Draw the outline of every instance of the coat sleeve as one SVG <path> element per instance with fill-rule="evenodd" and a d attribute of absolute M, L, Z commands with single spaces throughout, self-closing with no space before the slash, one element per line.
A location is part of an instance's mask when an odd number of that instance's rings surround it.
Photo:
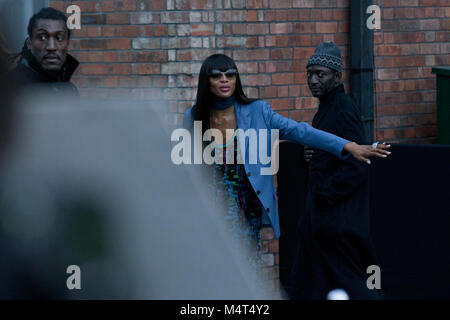
<path fill-rule="evenodd" d="M 263 101 L 262 111 L 267 127 L 274 129 L 279 129 L 280 139 L 293 141 L 303 145 L 312 147 L 326 151 L 340 158 L 349 156 L 343 154 L 343 149 L 346 144 L 351 142 L 347 140 L 321 130 L 316 129 L 304 122 L 299 122 L 286 118 L 275 112 L 272 109 L 268 103 Z"/>
<path fill-rule="evenodd" d="M 352 157 L 338 160 L 338 167 L 334 174 L 329 177 L 326 181 L 314 190 L 313 200 L 316 204 L 321 206 L 332 205 L 341 200 L 346 198 L 352 193 L 359 188 L 362 183 L 368 178 L 368 165 L 362 162 L 358 161 Z M 348 110 L 339 113 L 336 120 L 337 133 L 344 138 L 354 141 L 360 144 L 364 142 L 364 133 L 362 123 L 357 113 Z"/>

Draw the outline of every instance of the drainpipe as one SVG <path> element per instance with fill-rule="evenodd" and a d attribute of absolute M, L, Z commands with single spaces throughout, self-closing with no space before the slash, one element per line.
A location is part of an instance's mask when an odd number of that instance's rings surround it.
<path fill-rule="evenodd" d="M 360 109 L 366 137 L 366 143 L 370 143 L 374 141 L 374 85 L 373 76 L 374 68 L 373 64 L 374 58 L 373 30 L 367 29 L 366 22 L 370 14 L 366 14 L 367 8 L 372 4 L 372 0 L 350 0 L 350 51 L 349 55 L 350 63 L 350 79 L 351 95 L 357 105 Z"/>

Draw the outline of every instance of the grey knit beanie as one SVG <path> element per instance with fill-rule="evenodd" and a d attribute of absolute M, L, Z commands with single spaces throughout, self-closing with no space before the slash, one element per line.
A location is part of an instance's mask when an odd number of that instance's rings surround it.
<path fill-rule="evenodd" d="M 342 66 L 341 53 L 339 47 L 332 42 L 324 42 L 319 45 L 316 49 L 314 53 L 308 61 L 307 66 L 314 65 L 319 65 L 327 67 L 342 73 Z"/>

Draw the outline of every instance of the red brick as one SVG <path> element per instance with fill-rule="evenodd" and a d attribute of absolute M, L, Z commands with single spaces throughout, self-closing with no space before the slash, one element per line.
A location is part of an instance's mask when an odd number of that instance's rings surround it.
<path fill-rule="evenodd" d="M 121 38 L 123 39 L 108 39 L 107 41 L 107 45 L 108 49 L 116 49 L 121 50 L 130 49 L 131 47 L 131 39 L 125 38 Z"/>
<path fill-rule="evenodd" d="M 384 82 L 384 92 L 394 92 L 403 91 L 404 89 L 404 81 L 400 80 L 401 81 L 388 81 Z"/>
<path fill-rule="evenodd" d="M 270 0 L 270 8 L 291 8 L 292 6 L 292 0 Z"/>
<path fill-rule="evenodd" d="M 109 74 L 118 74 L 123 75 L 132 73 L 131 72 L 131 65 L 129 64 L 111 64 L 109 68 Z"/>
<path fill-rule="evenodd" d="M 429 44 L 421 44 L 420 47 L 420 53 L 423 54 L 437 54 L 441 53 L 440 50 L 441 48 L 439 43 L 433 43 Z"/>
<path fill-rule="evenodd" d="M 294 51 L 294 59 L 309 59 L 314 52 L 315 50 L 315 48 L 295 48 Z"/>
<path fill-rule="evenodd" d="M 162 1 L 164 0 L 159 1 L 157 0 L 153 0 L 152 3 L 152 10 L 166 10 L 167 8 L 167 1 Z"/>
<path fill-rule="evenodd" d="M 260 247 L 258 251 L 262 253 L 268 253 L 269 251 L 269 241 L 260 241 Z M 268 268 L 263 268 L 266 269 Z"/>
<path fill-rule="evenodd" d="M 289 84 L 293 84 L 294 80 L 294 74 L 290 73 L 286 74 L 273 74 L 272 77 L 272 84 L 275 85 Z"/>
<path fill-rule="evenodd" d="M 120 77 L 119 80 L 119 86 L 122 87 L 128 87 L 132 88 L 136 87 L 137 82 L 137 78 L 135 77 Z"/>
<path fill-rule="evenodd" d="M 390 106 L 378 106 L 377 109 L 377 115 L 378 117 L 387 116 L 392 116 L 396 114 L 394 106 L 388 105 Z"/>
<path fill-rule="evenodd" d="M 294 33 L 314 33 L 315 31 L 315 23 L 309 22 L 301 22 L 299 23 L 294 23 Z"/>
<path fill-rule="evenodd" d="M 273 99 L 271 104 L 274 111 L 275 110 L 285 110 L 294 109 L 295 107 L 295 99 L 291 98 L 287 98 L 289 99 Z"/>
<path fill-rule="evenodd" d="M 296 109 L 307 109 L 316 110 L 312 108 L 317 108 L 318 106 L 318 99 L 315 98 L 310 96 L 309 97 L 307 96 L 308 97 L 303 97 L 297 98 L 296 103 Z M 312 95 L 311 94 L 308 87 L 308 95 Z"/>
<path fill-rule="evenodd" d="M 258 21 L 258 11 L 254 10 L 250 10 L 246 12 L 246 21 L 250 22 L 254 22 Z"/>
<path fill-rule="evenodd" d="M 286 21 L 287 19 L 287 10 L 278 10 L 276 11 L 275 12 L 275 19 L 278 21 Z"/>
<path fill-rule="evenodd" d="M 445 19 L 441 20 L 441 29 L 444 30 L 450 30 L 450 19 Z M 447 35 L 449 34 L 447 31 Z M 449 11 L 450 13 L 450 10 Z"/>
<path fill-rule="evenodd" d="M 277 88 L 277 97 L 289 97 L 289 87 L 287 86 L 281 86 Z"/>
<path fill-rule="evenodd" d="M 418 44 L 404 44 L 400 45 L 400 55 L 412 55 L 419 54 L 420 52 L 420 45 Z"/>
<path fill-rule="evenodd" d="M 400 102 L 400 98 L 398 93 L 380 93 L 376 95 L 377 101 L 377 105 L 390 105 L 395 104 Z"/>
<path fill-rule="evenodd" d="M 101 10 L 104 12 L 110 12 L 114 11 L 114 0 L 102 0 L 101 3 Z"/>
<path fill-rule="evenodd" d="M 85 49 L 106 49 L 106 42 L 105 40 L 97 39 L 90 39 L 88 40 L 81 40 L 80 43 L 80 48 Z"/>
<path fill-rule="evenodd" d="M 267 49 L 252 49 L 250 50 L 237 50 L 233 52 L 234 59 L 237 60 L 265 60 L 269 59 L 269 50 Z"/>
<path fill-rule="evenodd" d="M 116 62 L 117 60 L 117 53 L 115 52 L 105 52 L 104 55 L 104 62 Z"/>
<path fill-rule="evenodd" d="M 129 24 L 130 18 L 129 19 L 129 14 L 125 13 L 115 14 L 117 13 L 111 13 L 113 14 L 108 14 L 106 17 L 106 23 L 109 24 Z"/>
<path fill-rule="evenodd" d="M 277 240 L 273 240 L 269 242 L 269 251 L 273 253 L 279 252 L 279 241 Z"/>
<path fill-rule="evenodd" d="M 151 76 L 152 82 L 152 86 L 158 88 L 164 88 L 168 87 L 168 77 L 166 76 Z M 193 78 L 195 84 L 199 83 L 198 82 L 198 78 L 194 77 L 189 77 L 192 78 Z"/>
<path fill-rule="evenodd" d="M 65 11 L 65 4 L 61 2 L 57 1 L 52 1 L 50 6 L 53 8 L 63 12 Z"/>
<path fill-rule="evenodd" d="M 401 79 L 405 79 L 418 78 L 422 77 L 422 73 L 420 69 L 418 68 L 408 68 L 404 69 L 401 69 L 399 73 Z"/>
<path fill-rule="evenodd" d="M 290 86 L 289 87 L 289 96 L 293 97 L 297 97 L 300 96 L 301 92 L 301 87 L 297 85 L 292 85 Z"/>
<path fill-rule="evenodd" d="M 158 37 L 162 36 L 166 36 L 167 34 L 167 26 L 163 25 L 158 25 L 160 26 L 154 26 L 153 29 L 154 35 Z"/>
<path fill-rule="evenodd" d="M 415 42 L 424 42 L 425 40 L 425 33 L 423 32 L 398 32 L 394 33 L 394 39 L 395 43 L 399 43 L 410 42 L 414 43 Z"/>
<path fill-rule="evenodd" d="M 288 33 L 292 33 L 293 29 L 293 24 L 291 23 L 274 23 L 270 24 L 270 33 L 275 34 L 281 34 Z"/>
<path fill-rule="evenodd" d="M 157 63 L 147 63 L 143 64 L 133 64 L 132 66 L 132 70 L 133 74 L 138 74 L 142 75 L 147 74 L 159 74 L 161 71 L 161 65 Z"/>
<path fill-rule="evenodd" d="M 253 23 L 254 24 L 247 24 L 242 26 L 246 26 L 244 33 L 251 35 L 254 35 L 259 34 L 264 35 L 269 33 L 269 26 L 268 24 L 264 24 L 258 23 L 257 24 Z"/>
<path fill-rule="evenodd" d="M 112 26 L 102 26 L 102 35 L 105 37 L 110 37 L 115 36 L 116 28 Z"/>
<path fill-rule="evenodd" d="M 275 235 L 272 228 L 265 227 L 263 228 L 262 228 L 260 232 L 261 236 L 261 240 L 271 240 L 275 238 Z"/>
<path fill-rule="evenodd" d="M 90 62 L 103 62 L 103 52 L 87 52 L 87 61 Z"/>
<path fill-rule="evenodd" d="M 101 27 L 95 26 L 88 26 L 87 29 L 87 36 L 92 37 L 100 37 L 101 35 Z M 79 35 L 75 34 L 74 34 L 75 37 Z"/>
<path fill-rule="evenodd" d="M 189 10 L 208 9 L 212 9 L 213 7 L 213 0 L 176 0 L 176 9 L 179 10 Z M 155 0 L 151 1 L 155 3 Z M 164 9 L 159 9 L 162 10 Z"/>
<path fill-rule="evenodd" d="M 136 61 L 139 62 L 167 62 L 167 51 L 138 51 L 136 57 Z"/>
<path fill-rule="evenodd" d="M 295 73 L 295 79 L 294 83 L 297 84 L 305 84 L 307 83 L 306 74 L 305 72 L 300 72 L 302 73 Z"/>
<path fill-rule="evenodd" d="M 131 24 L 156 24 L 160 23 L 160 16 L 157 14 L 150 12 L 135 12 L 130 14 L 130 18 Z"/>
<path fill-rule="evenodd" d="M 86 65 L 81 65 L 81 74 L 84 75 L 106 75 L 108 72 L 108 66 L 104 64 L 84 64 Z"/>
<path fill-rule="evenodd" d="M 400 47 L 397 45 L 381 45 L 379 46 L 378 47 L 378 54 L 385 56 L 387 56 L 398 55 L 400 52 Z"/>
<path fill-rule="evenodd" d="M 439 19 L 434 19 L 428 20 L 428 19 L 426 20 L 420 20 L 420 29 L 423 30 L 439 30 L 440 26 Z"/>
<path fill-rule="evenodd" d="M 247 0 L 246 3 L 246 7 L 249 8 L 253 8 L 257 9 L 268 8 L 269 6 L 269 0 Z"/>
<path fill-rule="evenodd" d="M 93 88 L 103 87 L 103 78 L 92 78 L 92 77 L 87 79 L 88 81 L 88 87 Z"/>
<path fill-rule="evenodd" d="M 137 27 L 135 26 L 119 26 L 121 27 L 116 27 L 116 35 L 120 37 L 136 37 L 137 35 Z"/>
<path fill-rule="evenodd" d="M 261 86 L 270 85 L 271 83 L 271 78 L 269 75 L 263 74 L 256 74 L 258 75 L 253 75 L 243 76 L 241 77 L 247 80 L 245 82 L 244 80 L 246 86 Z"/>
<path fill-rule="evenodd" d="M 435 6 L 439 5 L 439 0 L 420 0 L 420 5 L 423 6 Z"/>
<path fill-rule="evenodd" d="M 117 51 L 117 62 L 135 62 L 136 58 L 135 57 L 135 53 L 130 51 Z"/>
<path fill-rule="evenodd" d="M 190 26 L 191 32 L 189 33 L 193 36 L 205 36 L 212 35 L 214 32 L 214 25 L 210 24 L 191 24 Z"/>
<path fill-rule="evenodd" d="M 116 0 L 116 10 L 121 11 L 135 11 L 136 9 L 136 0 Z"/>
<path fill-rule="evenodd" d="M 270 54 L 270 59 L 275 60 L 292 59 L 293 55 L 293 50 L 290 48 L 279 48 L 277 49 L 271 49 Z"/>
<path fill-rule="evenodd" d="M 338 28 L 339 32 L 349 32 L 349 23 L 347 22 L 339 22 L 338 24 Z"/>

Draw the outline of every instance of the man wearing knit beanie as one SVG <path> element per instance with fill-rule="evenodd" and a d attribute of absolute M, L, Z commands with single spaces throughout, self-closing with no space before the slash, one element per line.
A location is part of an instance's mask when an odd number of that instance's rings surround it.
<path fill-rule="evenodd" d="M 309 164 L 309 173 L 305 210 L 301 215 L 299 222 L 300 236 L 299 245 L 292 271 L 290 298 L 295 299 L 326 299 L 328 293 L 334 289 L 343 289 L 351 299 L 380 299 L 379 292 L 367 288 L 367 280 L 369 276 L 366 272 L 369 265 L 377 265 L 369 231 L 368 165 L 349 158 L 341 159 L 325 152 L 309 149 L 305 154 L 305 159 Z M 331 42 L 326 42 L 319 45 L 307 63 L 307 79 L 312 95 L 320 100 L 319 110 L 315 115 L 312 122 L 313 127 L 329 132 L 358 143 L 365 142 L 364 132 L 359 109 L 345 92 L 342 82 L 342 61 L 340 48 Z"/>

